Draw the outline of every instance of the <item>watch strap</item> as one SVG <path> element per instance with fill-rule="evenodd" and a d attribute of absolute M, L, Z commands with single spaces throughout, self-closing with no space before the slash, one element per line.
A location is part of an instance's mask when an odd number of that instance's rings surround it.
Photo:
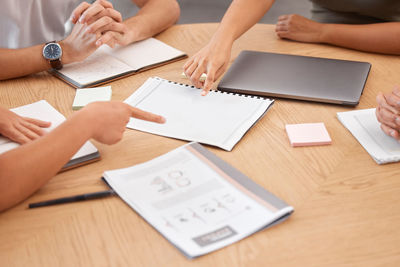
<path fill-rule="evenodd" d="M 51 60 L 49 61 L 52 68 L 58 70 L 62 69 L 62 64 L 60 58 L 59 59 L 53 60 Z"/>

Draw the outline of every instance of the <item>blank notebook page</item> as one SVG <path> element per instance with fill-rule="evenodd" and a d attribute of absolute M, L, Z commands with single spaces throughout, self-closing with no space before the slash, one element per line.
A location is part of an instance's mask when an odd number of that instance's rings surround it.
<path fill-rule="evenodd" d="M 184 55 L 185 53 L 158 40 L 153 38 L 150 38 L 145 40 L 137 42 L 129 46 L 114 48 L 116 49 L 112 49 L 107 46 L 101 47 L 105 50 L 102 50 L 123 62 L 129 66 L 136 71 L 144 67 L 151 66 L 158 63 L 167 61 Z"/>
<path fill-rule="evenodd" d="M 230 151 L 233 147 L 267 110 L 274 101 L 262 98 L 238 95 L 212 91 L 206 96 L 201 96 L 199 89 L 189 86 L 175 83 L 158 78 L 150 78 L 132 95 L 125 102 L 131 105 L 144 110 L 164 116 L 167 120 L 165 124 L 159 124 L 133 119 L 132 118 L 126 127 L 160 135 L 217 146 Z"/>

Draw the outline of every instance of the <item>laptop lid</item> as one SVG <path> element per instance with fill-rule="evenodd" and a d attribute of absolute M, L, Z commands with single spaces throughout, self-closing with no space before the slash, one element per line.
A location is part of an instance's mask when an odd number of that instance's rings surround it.
<path fill-rule="evenodd" d="M 371 63 L 331 59 L 281 54 L 252 51 L 242 51 L 225 75 L 218 86 L 218 90 L 236 93 L 304 100 L 354 106 L 358 104 L 371 67 Z"/>

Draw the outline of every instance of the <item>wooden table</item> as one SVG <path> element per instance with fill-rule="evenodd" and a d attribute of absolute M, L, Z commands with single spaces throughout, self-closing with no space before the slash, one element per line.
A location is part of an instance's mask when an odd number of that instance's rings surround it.
<path fill-rule="evenodd" d="M 24 202 L 0 215 L 0 266 L 238 266 L 336 266 L 400 266 L 400 164 L 377 165 L 361 146 L 336 118 L 336 112 L 353 109 L 341 106 L 286 100 L 278 100 L 263 119 L 253 128 L 246 135 L 231 152 L 208 147 L 213 152 L 239 169 L 259 184 L 283 199 L 295 208 L 295 212 L 289 220 L 273 228 L 263 231 L 221 250 L 191 261 L 187 259 L 118 197 L 31 210 L 26 209 L 28 203 L 65 196 L 101 190 L 106 188 L 99 178 L 105 170 L 127 167 L 149 160 L 180 146 L 185 142 L 131 130 L 127 130 L 122 141 L 114 146 L 108 146 L 96 143 L 102 155 L 102 161 L 62 173 L 53 178 L 48 184 Z M 280 40 L 276 37 L 273 25 L 256 25 L 234 44 L 232 59 L 243 49 L 372 62 L 372 69 L 358 109 L 375 107 L 375 96 L 379 90 L 390 91 L 395 84 L 400 82 L 400 57 L 370 54 L 323 45 L 305 44 Z M 75 90 L 45 72 L 28 77 L 0 82 L 0 104 L 9 108 L 45 99 L 68 117 L 73 113 L 71 108 Z M 216 24 L 177 25 L 156 37 L 192 55 L 206 44 L 216 29 Z M 290 147 L 284 128 L 286 123 L 324 122 L 333 140 L 330 146 L 295 148 Z M 180 78 L 185 59 L 171 64 L 117 81 L 112 83 L 114 100 L 124 100 L 150 76 L 157 76 L 179 82 L 189 82 Z"/>

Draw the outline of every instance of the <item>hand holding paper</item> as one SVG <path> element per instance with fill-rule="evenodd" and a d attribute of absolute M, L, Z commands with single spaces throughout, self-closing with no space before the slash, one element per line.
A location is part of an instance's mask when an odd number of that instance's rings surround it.
<path fill-rule="evenodd" d="M 224 42 L 220 43 L 212 41 L 208 44 L 188 60 L 185 64 L 183 68 L 186 75 L 191 80 L 192 84 L 198 88 L 203 88 L 202 95 L 205 95 L 211 90 L 214 83 L 225 71 L 229 63 L 231 55 L 231 51 L 232 43 L 226 43 Z M 206 73 L 207 77 L 203 83 L 200 79 L 203 73 Z"/>
<path fill-rule="evenodd" d="M 400 133 L 399 135 L 400 127 L 400 90 L 397 86 L 392 93 L 386 94 L 380 93 L 377 95 L 377 99 L 378 105 L 376 109 L 376 115 L 378 120 L 381 124 L 381 129 L 388 135 L 400 141 Z"/>

